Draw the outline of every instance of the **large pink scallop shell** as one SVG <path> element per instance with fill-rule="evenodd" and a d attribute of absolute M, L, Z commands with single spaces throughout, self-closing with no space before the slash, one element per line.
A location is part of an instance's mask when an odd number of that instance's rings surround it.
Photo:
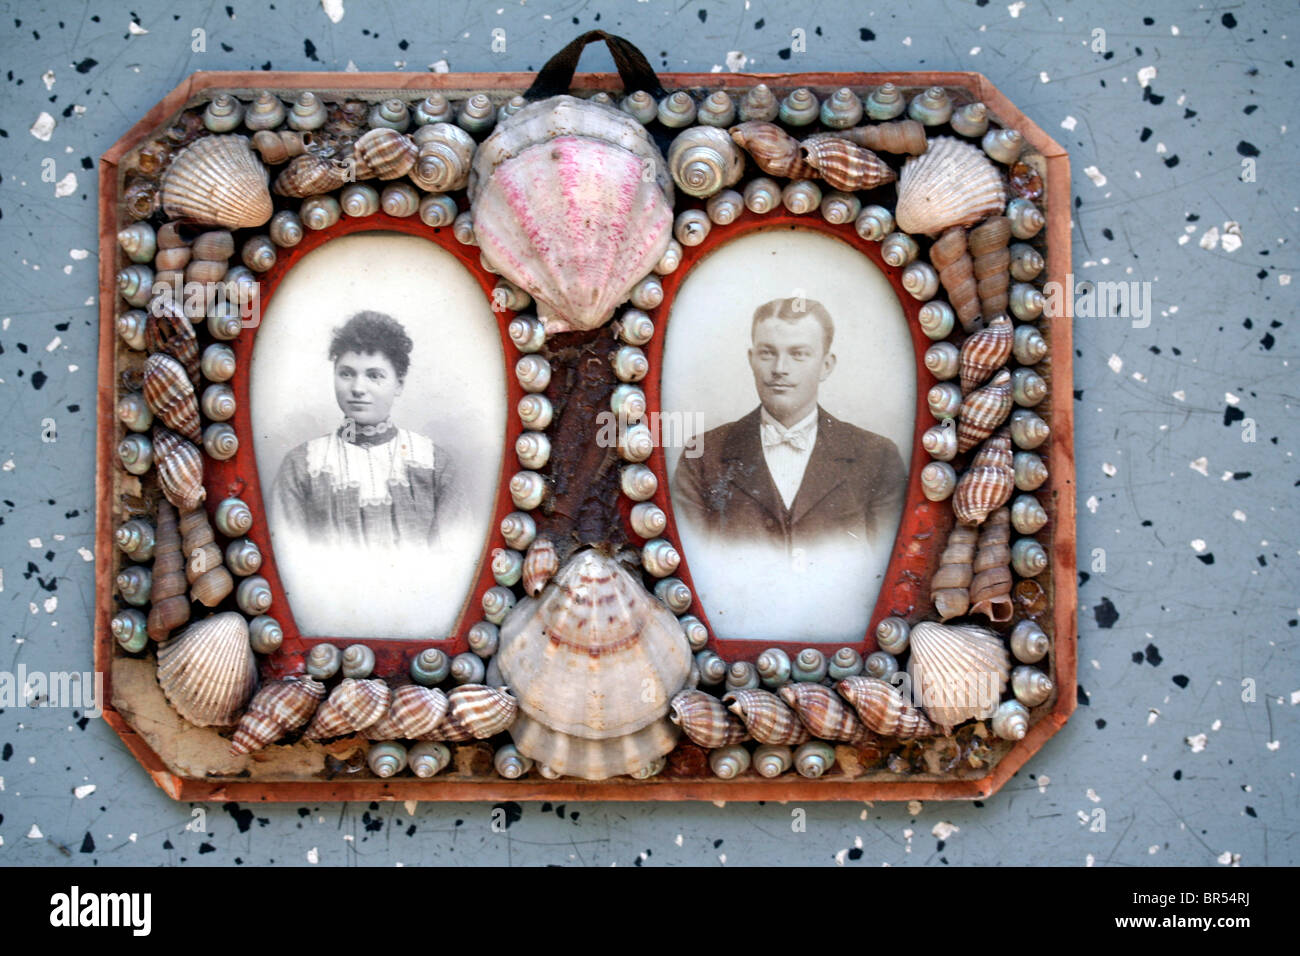
<path fill-rule="evenodd" d="M 563 136 L 531 146 L 497 166 L 474 200 L 473 213 L 475 234 L 485 259 L 505 277 L 535 298 L 548 333 L 599 327 L 610 319 L 615 308 L 627 299 L 632 287 L 653 269 L 669 245 L 673 220 L 671 207 L 655 177 L 643 175 L 645 160 L 619 145 L 583 136 Z"/>

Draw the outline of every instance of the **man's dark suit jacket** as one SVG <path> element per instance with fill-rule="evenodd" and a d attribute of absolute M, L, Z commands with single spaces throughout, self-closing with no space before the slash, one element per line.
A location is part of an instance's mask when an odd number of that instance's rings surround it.
<path fill-rule="evenodd" d="M 885 437 L 838 420 L 819 407 L 816 439 L 802 482 L 791 507 L 787 510 L 768 470 L 761 445 L 759 409 L 734 422 L 710 430 L 697 440 L 700 454 L 692 458 L 683 453 L 673 479 L 672 502 L 680 514 L 685 514 L 694 529 L 740 544 L 764 542 L 787 550 L 823 543 L 830 538 L 842 544 L 862 543 L 889 544 L 878 539 L 881 534 L 893 535 L 906 493 L 907 471 L 895 443 Z"/>

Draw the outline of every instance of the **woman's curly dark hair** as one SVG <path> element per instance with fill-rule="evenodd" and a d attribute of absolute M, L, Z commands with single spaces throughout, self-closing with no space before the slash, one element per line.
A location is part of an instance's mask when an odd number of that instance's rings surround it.
<path fill-rule="evenodd" d="M 392 365 L 399 381 L 404 381 L 409 367 L 413 343 L 403 326 L 389 315 L 373 311 L 363 311 L 353 315 L 343 326 L 334 329 L 329 349 L 329 359 L 334 362 L 343 354 L 350 351 L 361 354 L 376 353 L 384 355 Z"/>

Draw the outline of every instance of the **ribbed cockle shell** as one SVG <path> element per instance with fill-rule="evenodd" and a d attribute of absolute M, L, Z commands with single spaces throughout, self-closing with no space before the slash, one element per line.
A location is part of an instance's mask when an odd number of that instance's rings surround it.
<path fill-rule="evenodd" d="M 982 628 L 922 622 L 913 627 L 910 638 L 910 657 L 908 667 L 914 698 L 921 701 L 931 721 L 946 732 L 968 719 L 982 719 L 992 716 L 1005 689 L 1010 671 L 1010 659 L 1002 640 L 995 634 Z"/>
<path fill-rule="evenodd" d="M 865 676 L 853 676 L 840 681 L 836 686 L 840 694 L 852 704 L 858 715 L 869 729 L 883 736 L 904 739 L 934 735 L 935 730 L 923 712 L 907 702 L 894 686 L 885 681 Z"/>
<path fill-rule="evenodd" d="M 325 685 L 309 677 L 291 677 L 267 684 L 259 690 L 240 719 L 233 736 L 230 751 L 232 755 L 248 754 L 260 750 L 306 724 L 311 718 L 326 693 Z"/>
<path fill-rule="evenodd" d="M 783 701 L 796 711 L 801 721 L 814 736 L 822 739 L 857 744 L 864 744 L 872 740 L 872 735 L 860 721 L 852 708 L 831 689 L 819 683 L 807 682 L 797 682 L 780 687 L 778 692 Z"/>
<path fill-rule="evenodd" d="M 385 716 L 391 700 L 391 693 L 387 684 L 381 680 L 345 678 L 330 694 L 327 700 L 320 705 L 303 735 L 307 740 L 323 740 L 364 730 Z"/>
<path fill-rule="evenodd" d="M 177 637 L 160 645 L 158 649 L 158 680 L 165 696 L 182 718 L 198 726 L 229 726 L 234 724 L 257 686 L 257 666 L 249 641 L 248 628 L 244 617 L 236 612 L 226 612 L 206 618 L 191 625 Z"/>
<path fill-rule="evenodd" d="M 768 691 L 756 689 L 738 689 L 727 692 L 723 698 L 723 703 L 744 722 L 751 735 L 761 743 L 795 745 L 810 739 L 808 732 L 796 713 L 776 695 Z"/>
<path fill-rule="evenodd" d="M 192 219 L 204 224 L 220 226 L 231 229 L 260 226 L 269 220 L 274 210 L 267 186 L 267 172 L 253 152 L 246 137 L 237 135 L 215 135 L 198 139 L 175 156 L 161 181 L 160 195 L 164 212 L 173 219 Z"/>
<path fill-rule="evenodd" d="M 928 149 L 923 155 L 907 160 L 899 177 L 898 188 L 899 197 L 895 212 L 898 227 L 907 233 L 935 235 L 954 225 L 968 226 L 1002 211 L 1006 203 L 1006 193 L 1001 174 L 978 147 L 950 137 L 938 137 L 930 140 Z"/>
<path fill-rule="evenodd" d="M 742 742 L 751 738 L 744 724 L 738 718 L 731 714 L 719 699 L 705 692 L 696 690 L 683 690 L 670 701 L 670 720 L 681 727 L 688 738 L 701 747 L 712 749 Z"/>

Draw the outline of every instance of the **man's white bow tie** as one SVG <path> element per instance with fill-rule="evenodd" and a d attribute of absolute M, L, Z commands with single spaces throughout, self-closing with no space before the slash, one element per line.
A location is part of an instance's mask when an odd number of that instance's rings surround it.
<path fill-rule="evenodd" d="M 785 443 L 798 452 L 804 452 L 809 448 L 810 436 L 807 430 L 781 430 L 770 424 L 763 424 L 761 428 L 761 440 L 764 448 L 775 447 Z"/>

